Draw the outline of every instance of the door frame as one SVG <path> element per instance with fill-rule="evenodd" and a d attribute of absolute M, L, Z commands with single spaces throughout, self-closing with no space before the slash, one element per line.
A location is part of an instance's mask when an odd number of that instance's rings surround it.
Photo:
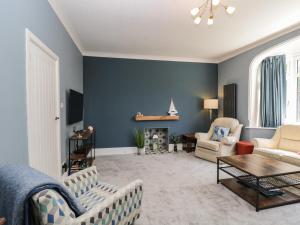
<path fill-rule="evenodd" d="M 56 69 L 55 68 L 56 82 L 56 99 L 57 103 L 56 108 L 57 115 L 59 118 L 59 120 L 55 122 L 59 123 L 57 126 L 57 151 L 58 172 L 59 170 L 58 178 L 62 178 L 62 170 L 61 165 L 62 167 L 61 146 L 61 122 L 60 116 L 61 118 L 60 101 L 60 75 L 59 71 L 60 71 L 59 65 L 60 65 L 59 61 L 60 61 L 58 56 L 48 47 L 36 36 L 27 28 L 25 29 L 26 37 L 26 107 L 27 129 L 28 135 L 30 131 L 29 117 L 28 119 L 29 112 L 28 108 L 29 100 L 28 98 L 29 94 L 29 89 L 28 84 L 30 72 L 29 69 L 29 59 L 30 45 L 33 44 L 39 48 L 47 54 L 55 61 L 55 65 Z M 30 156 L 29 141 L 29 137 L 27 134 L 28 162 L 30 166 Z M 54 117 L 53 120 L 55 119 Z"/>

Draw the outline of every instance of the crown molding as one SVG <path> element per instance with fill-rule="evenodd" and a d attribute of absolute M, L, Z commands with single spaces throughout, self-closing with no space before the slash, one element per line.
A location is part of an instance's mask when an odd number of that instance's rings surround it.
<path fill-rule="evenodd" d="M 209 58 L 198 58 L 166 56 L 148 55 L 133 54 L 127 53 L 116 53 L 96 51 L 85 51 L 78 35 L 72 28 L 72 27 L 58 6 L 57 0 L 48 0 L 49 3 L 58 17 L 61 22 L 75 44 L 83 56 L 101 57 L 114 58 L 136 59 L 147 60 L 170 61 L 186 62 L 205 63 L 211 63 L 218 64 L 230 59 L 243 53 L 281 37 L 289 33 L 300 29 L 300 23 L 297 23 L 279 31 L 267 36 L 252 43 L 220 56 L 221 57 Z"/>
<path fill-rule="evenodd" d="M 145 60 L 150 60 L 165 61 L 184 62 L 204 63 L 212 63 L 216 65 L 217 61 L 213 59 L 195 58 L 184 57 L 164 56 L 148 55 L 132 54 L 120 53 L 116 53 L 92 51 L 83 51 L 83 56 L 95 57 L 112 58 L 132 59 Z"/>
<path fill-rule="evenodd" d="M 297 30 L 300 29 L 300 23 L 296 23 L 296 24 L 290 26 L 284 29 L 267 36 L 252 43 L 243 47 L 233 51 L 220 57 L 216 59 L 217 63 L 219 63 L 223 62 L 232 58 L 248 51 L 255 48 L 267 43 L 271 41 L 281 37 L 287 34 Z"/>
<path fill-rule="evenodd" d="M 82 46 L 81 42 L 77 34 L 72 28 L 72 27 L 66 18 L 63 13 L 58 6 L 57 0 L 48 0 L 49 3 L 52 8 L 56 14 L 58 18 L 66 30 L 77 47 L 81 54 L 83 53 L 84 49 Z"/>

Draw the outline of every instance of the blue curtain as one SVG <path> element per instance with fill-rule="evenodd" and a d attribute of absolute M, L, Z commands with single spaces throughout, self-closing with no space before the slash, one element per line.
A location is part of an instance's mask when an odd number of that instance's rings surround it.
<path fill-rule="evenodd" d="M 260 106 L 261 122 L 261 127 L 277 127 L 282 125 L 286 112 L 286 59 L 285 55 L 269 57 L 263 60 L 261 66 L 261 97 L 260 101 L 261 107 Z"/>

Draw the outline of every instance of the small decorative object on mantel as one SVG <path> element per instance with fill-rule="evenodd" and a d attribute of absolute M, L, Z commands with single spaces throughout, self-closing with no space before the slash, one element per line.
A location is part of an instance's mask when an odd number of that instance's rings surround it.
<path fill-rule="evenodd" d="M 136 117 L 142 116 L 144 115 L 140 112 L 137 112 L 136 115 Z"/>
<path fill-rule="evenodd" d="M 169 112 L 168 112 L 170 116 L 175 116 L 179 113 L 178 112 L 175 107 L 173 100 L 174 99 L 171 99 L 170 108 L 169 107 Z"/>
<path fill-rule="evenodd" d="M 88 126 L 88 130 L 91 132 L 95 129 L 91 126 Z"/>

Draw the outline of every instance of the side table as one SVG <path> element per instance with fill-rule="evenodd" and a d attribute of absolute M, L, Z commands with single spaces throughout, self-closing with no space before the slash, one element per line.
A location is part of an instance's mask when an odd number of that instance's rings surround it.
<path fill-rule="evenodd" d="M 183 150 L 184 150 L 189 153 L 190 152 L 196 151 L 195 150 L 195 146 L 196 147 L 197 140 L 195 136 L 195 133 L 188 133 L 190 134 L 185 134 L 182 136 L 183 140 Z"/>
<path fill-rule="evenodd" d="M 236 145 L 236 153 L 237 155 L 252 154 L 254 147 L 254 145 L 249 141 L 239 141 Z"/>

